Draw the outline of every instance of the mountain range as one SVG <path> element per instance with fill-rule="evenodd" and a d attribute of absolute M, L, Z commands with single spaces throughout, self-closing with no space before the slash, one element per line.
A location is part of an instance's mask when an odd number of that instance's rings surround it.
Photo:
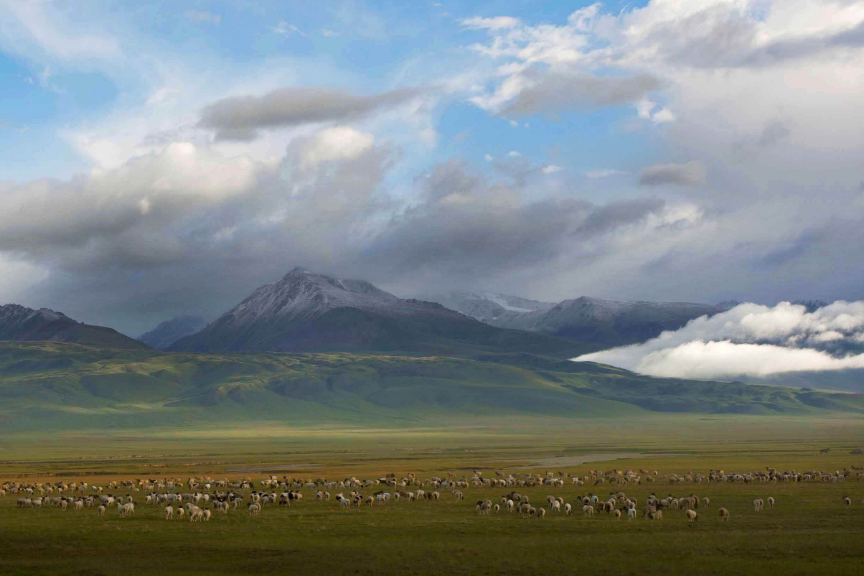
<path fill-rule="evenodd" d="M 29 341 L 49 341 L 75 343 L 90 346 L 119 349 L 143 349 L 147 346 L 110 328 L 90 325 L 78 322 L 61 313 L 45 308 L 36 310 L 15 304 L 0 305 L 0 340 Z"/>
<path fill-rule="evenodd" d="M 361 280 L 341 279 L 296 268 L 277 282 L 260 287 L 243 301 L 197 333 L 178 340 L 169 349 L 174 351 L 193 352 L 273 351 L 286 352 L 335 351 L 457 355 L 503 351 L 518 351 L 540 353 L 560 357 L 573 357 L 576 351 L 597 348 L 549 336 L 491 326 L 438 303 L 414 299 L 402 299 Z"/>
<path fill-rule="evenodd" d="M 556 304 L 535 301 L 502 294 L 479 294 L 467 292 L 453 292 L 429 298 L 490 325 L 502 328 L 521 330 L 610 347 L 640 342 L 659 336 L 663 331 L 679 329 L 691 320 L 704 315 L 711 315 L 724 311 L 721 306 L 689 303 L 664 303 L 641 301 L 617 301 L 586 297 L 566 300 Z"/>

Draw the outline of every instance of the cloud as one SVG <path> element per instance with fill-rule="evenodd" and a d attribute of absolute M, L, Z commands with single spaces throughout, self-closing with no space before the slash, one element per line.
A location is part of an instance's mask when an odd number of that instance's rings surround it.
<path fill-rule="evenodd" d="M 696 161 L 692 161 L 685 164 L 674 164 L 674 163 L 652 166 L 644 169 L 641 174 L 639 180 L 640 185 L 647 186 L 672 185 L 689 186 L 698 186 L 706 184 L 706 171 L 704 165 L 700 162 Z"/>
<path fill-rule="evenodd" d="M 326 88 L 292 87 L 270 92 L 262 96 L 229 97 L 210 104 L 202 110 L 198 126 L 203 128 L 216 130 L 216 138 L 223 140 L 253 140 L 261 129 L 271 129 L 323 122 L 339 122 L 358 119 L 379 110 L 392 108 L 403 104 L 422 95 L 424 91 L 418 88 L 405 88 L 371 96 L 357 96 L 344 91 Z"/>
<path fill-rule="evenodd" d="M 291 35 L 295 33 L 304 36 L 308 36 L 295 25 L 288 22 L 284 20 L 280 20 L 279 24 L 274 28 L 273 27 L 273 32 L 285 36 Z"/>
<path fill-rule="evenodd" d="M 511 17 L 502 17 L 487 18 L 475 17 L 463 19 L 459 22 L 466 28 L 482 30 L 493 30 L 493 31 L 509 29 L 517 26 L 521 23 L 518 19 Z"/>
<path fill-rule="evenodd" d="M 547 70 L 530 69 L 511 76 L 491 95 L 474 97 L 471 101 L 481 107 L 504 116 L 518 117 L 542 114 L 546 115 L 573 110 L 583 110 L 625 104 L 639 100 L 648 93 L 661 88 L 661 82 L 651 75 L 643 74 L 631 77 L 596 76 L 579 73 L 566 73 Z"/>
<path fill-rule="evenodd" d="M 208 23 L 218 25 L 221 23 L 221 15 L 212 13 L 207 11 L 191 10 L 187 10 L 184 14 L 187 19 L 197 23 Z"/>
<path fill-rule="evenodd" d="M 614 169 L 605 169 L 601 170 L 588 171 L 584 174 L 591 179 L 599 179 L 606 178 L 619 175 L 626 174 L 626 172 Z"/>
<path fill-rule="evenodd" d="M 547 165 L 542 168 L 542 172 L 545 174 L 550 174 L 562 171 L 565 169 L 561 167 L 554 165 Z"/>
<path fill-rule="evenodd" d="M 864 368 L 864 302 L 839 301 L 808 313 L 806 306 L 784 302 L 772 307 L 750 304 L 741 304 L 730 310 L 713 316 L 695 319 L 679 330 L 667 332 L 645 343 L 581 356 L 576 361 L 593 361 L 610 364 L 655 376 L 691 378 L 717 378 L 758 377 L 800 371 L 829 371 Z"/>

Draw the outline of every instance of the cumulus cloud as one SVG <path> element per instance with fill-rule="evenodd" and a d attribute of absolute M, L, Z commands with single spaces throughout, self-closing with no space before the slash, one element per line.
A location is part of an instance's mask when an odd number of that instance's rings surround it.
<path fill-rule="evenodd" d="M 854 302 L 839 301 L 809 312 L 806 306 L 784 302 L 772 307 L 745 303 L 717 315 L 695 319 L 677 331 L 665 332 L 658 337 L 642 344 L 622 347 L 581 356 L 576 361 L 592 361 L 610 364 L 654 376 L 692 378 L 712 378 L 761 377 L 792 372 L 833 371 L 864 368 L 864 301 Z"/>
<path fill-rule="evenodd" d="M 215 130 L 217 139 L 232 140 L 250 140 L 256 138 L 259 129 L 270 129 L 316 123 L 356 120 L 379 110 L 401 105 L 423 94 L 424 90 L 417 88 L 405 88 L 371 96 L 357 96 L 346 91 L 327 88 L 291 87 L 274 91 L 261 96 L 230 97 L 210 104 L 203 109 L 198 125 L 203 128 Z"/>
<path fill-rule="evenodd" d="M 692 161 L 685 164 L 674 164 L 674 163 L 652 166 L 644 169 L 640 175 L 639 183 L 644 186 L 676 185 L 685 186 L 698 186 L 706 183 L 706 171 L 704 165 L 698 161 Z"/>

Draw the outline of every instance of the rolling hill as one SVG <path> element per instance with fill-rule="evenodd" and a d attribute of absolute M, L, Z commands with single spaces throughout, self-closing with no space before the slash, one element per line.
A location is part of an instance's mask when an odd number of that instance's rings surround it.
<path fill-rule="evenodd" d="M 36 310 L 15 304 L 0 305 L 0 340 L 25 341 L 50 341 L 74 343 L 90 346 L 120 349 L 147 349 L 146 345 L 109 328 L 80 323 L 59 312 L 44 308 Z"/>
<path fill-rule="evenodd" d="M 341 351 L 363 353 L 398 353 L 459 356 L 496 351 L 502 352 L 525 351 L 566 358 L 575 356 L 577 351 L 598 348 L 544 335 L 493 327 L 436 303 L 413 299 L 401 299 L 362 280 L 340 279 L 296 268 L 277 282 L 260 287 L 247 298 L 196 334 L 180 339 L 169 348 L 174 351 L 213 353 L 244 351 L 316 352 Z"/>
<path fill-rule="evenodd" d="M 827 414 L 833 411 L 864 413 L 864 395 L 838 394 L 747 384 L 652 378 L 594 363 L 578 363 L 529 354 L 492 354 L 474 359 L 442 357 L 416 357 L 342 353 L 290 354 L 266 352 L 225 354 L 162 353 L 150 350 L 112 350 L 55 342 L 0 342 L 0 429 L 134 428 L 139 427 L 221 425 L 234 422 L 331 425 L 349 423 L 372 425 L 433 422 L 474 415 L 530 415 L 576 417 L 622 417 L 667 412 L 757 414 Z"/>

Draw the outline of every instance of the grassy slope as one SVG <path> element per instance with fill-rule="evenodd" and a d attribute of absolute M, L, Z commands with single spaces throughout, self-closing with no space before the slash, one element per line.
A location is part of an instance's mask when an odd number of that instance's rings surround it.
<path fill-rule="evenodd" d="M 134 427 L 219 424 L 228 421 L 274 421 L 300 425 L 328 422 L 399 426 L 459 417 L 526 414 L 575 417 L 632 416 L 650 412 L 742 413 L 751 414 L 818 414 L 829 410 L 864 412 L 864 396 L 801 391 L 778 387 L 651 378 L 594 363 L 576 363 L 529 355 L 482 355 L 475 359 L 440 357 L 417 357 L 338 353 L 322 354 L 237 353 L 228 355 L 163 353 L 146 350 L 107 350 L 53 342 L 27 343 L 0 342 L 0 428 Z"/>

